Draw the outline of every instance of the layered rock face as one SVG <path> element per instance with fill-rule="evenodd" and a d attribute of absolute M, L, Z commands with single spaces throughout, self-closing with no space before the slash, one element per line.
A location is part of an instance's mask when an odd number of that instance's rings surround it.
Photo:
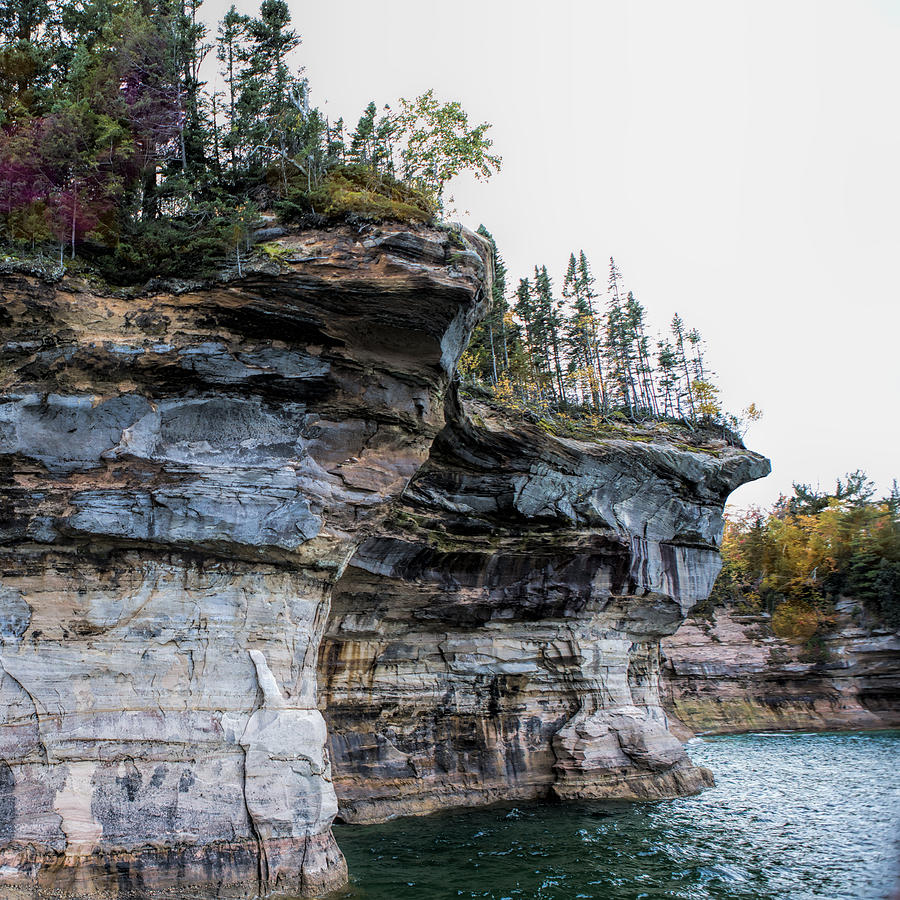
<path fill-rule="evenodd" d="M 690 448 L 660 428 L 651 440 L 609 439 L 587 442 L 550 436 L 539 427 L 502 422 L 483 407 L 463 412 L 451 399 L 448 422 L 384 530 L 361 546 L 337 585 L 320 657 L 320 687 L 342 819 L 364 823 L 446 807 L 553 794 L 562 798 L 654 798 L 694 792 L 712 781 L 708 771 L 694 767 L 669 731 L 659 695 L 659 640 L 675 631 L 692 605 L 708 596 L 720 566 L 717 550 L 725 497 L 740 484 L 768 473 L 767 460 L 719 442 Z"/>
<path fill-rule="evenodd" d="M 780 639 L 772 633 L 766 617 L 738 615 L 728 609 L 717 609 L 713 621 L 689 618 L 675 634 L 663 640 L 663 697 L 667 710 L 690 731 L 712 733 L 729 733 L 754 730 L 858 729 L 900 727 L 900 634 L 866 621 L 858 604 L 845 599 L 838 602 L 834 629 L 824 638 L 821 650 L 813 656 L 801 646 Z"/>
<path fill-rule="evenodd" d="M 0 759 L 0 893 L 182 897 L 198 886 L 219 896 L 311 895 L 342 884 L 347 870 L 329 829 L 337 807 L 316 683 L 316 661 L 334 582 L 424 460 L 444 421 L 444 390 L 481 308 L 491 260 L 476 236 L 370 227 L 305 232 L 279 240 L 278 264 L 218 287 L 124 297 L 69 280 L 55 286 L 24 276 L 4 275 L 0 311 L 2 394 L 0 401 Z"/>

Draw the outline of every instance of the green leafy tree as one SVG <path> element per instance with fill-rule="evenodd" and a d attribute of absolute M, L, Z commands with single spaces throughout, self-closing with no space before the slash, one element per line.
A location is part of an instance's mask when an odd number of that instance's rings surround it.
<path fill-rule="evenodd" d="M 412 100 L 401 99 L 399 111 L 396 115 L 396 136 L 400 146 L 401 172 L 405 179 L 418 181 L 440 199 L 448 181 L 463 170 L 472 171 L 478 179 L 486 179 L 500 169 L 502 158 L 490 151 L 494 143 L 486 135 L 491 126 L 486 122 L 470 128 L 467 114 L 458 102 L 440 102 L 435 97 L 432 89 Z"/>

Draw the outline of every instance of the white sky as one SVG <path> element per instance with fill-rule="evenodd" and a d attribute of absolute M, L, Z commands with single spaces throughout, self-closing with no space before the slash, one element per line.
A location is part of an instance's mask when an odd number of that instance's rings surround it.
<path fill-rule="evenodd" d="M 381 105 L 434 88 L 440 99 L 461 101 L 474 123 L 487 120 L 504 169 L 485 185 L 461 178 L 451 189 L 465 224 L 490 228 L 510 269 L 512 286 L 537 263 L 546 264 L 559 287 L 570 251 L 584 248 L 603 286 L 610 254 L 659 329 L 677 312 L 703 333 L 726 407 L 735 412 L 754 400 L 765 412 L 745 441 L 772 459 L 773 474 L 734 493 L 735 505 L 769 504 L 795 480 L 830 487 L 845 471 L 863 467 L 885 492 L 900 471 L 900 366 L 897 359 L 900 325 L 900 0 L 643 0 L 623 3 L 580 0 L 456 0 L 446 4 L 415 0 L 348 0 L 314 3 L 289 0 L 315 105 L 353 125 L 369 99 Z M 208 0 L 203 11 L 218 18 L 229 4 Z M 256 13 L 257 3 L 238 2 L 240 12 Z"/>

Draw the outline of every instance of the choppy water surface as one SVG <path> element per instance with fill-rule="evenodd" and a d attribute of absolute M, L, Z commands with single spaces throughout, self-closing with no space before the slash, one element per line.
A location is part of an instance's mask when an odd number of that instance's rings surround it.
<path fill-rule="evenodd" d="M 900 731 L 863 734 L 759 734 L 695 740 L 688 748 L 694 761 L 714 770 L 718 786 L 697 797 L 651 804 L 582 803 L 575 805 L 521 804 L 403 819 L 377 826 L 336 826 L 335 833 L 348 861 L 353 886 L 344 896 L 361 900 L 402 900 L 406 898 L 513 898 L 631 900 L 638 898 L 829 898 L 833 900 L 892 897 L 897 886 L 900 831 Z"/>

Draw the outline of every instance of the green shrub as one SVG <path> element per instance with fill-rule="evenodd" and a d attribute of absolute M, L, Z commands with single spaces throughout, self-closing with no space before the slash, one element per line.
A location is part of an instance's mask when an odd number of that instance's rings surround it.
<path fill-rule="evenodd" d="M 238 251 L 243 259 L 249 253 L 248 234 L 257 216 L 255 208 L 249 203 L 234 208 L 226 204 L 203 203 L 192 207 L 188 213 L 179 217 L 156 219 L 138 223 L 123 234 L 112 252 L 98 255 L 91 261 L 102 277 L 112 284 L 141 284 L 152 278 L 212 278 L 227 266 L 234 265 Z"/>
<path fill-rule="evenodd" d="M 790 642 L 803 644 L 809 648 L 833 623 L 833 619 L 806 601 L 799 599 L 790 599 L 778 606 L 772 616 L 771 624 L 773 632 L 778 636 Z"/>
<path fill-rule="evenodd" d="M 344 165 L 331 170 L 317 188 L 306 189 L 302 179 L 295 179 L 284 198 L 274 204 L 283 221 L 294 221 L 308 214 L 315 214 L 331 219 L 341 219 L 351 214 L 376 221 L 393 220 L 408 222 L 431 222 L 437 213 L 437 203 L 431 195 L 398 181 L 388 174 L 375 172 L 368 168 Z"/>

